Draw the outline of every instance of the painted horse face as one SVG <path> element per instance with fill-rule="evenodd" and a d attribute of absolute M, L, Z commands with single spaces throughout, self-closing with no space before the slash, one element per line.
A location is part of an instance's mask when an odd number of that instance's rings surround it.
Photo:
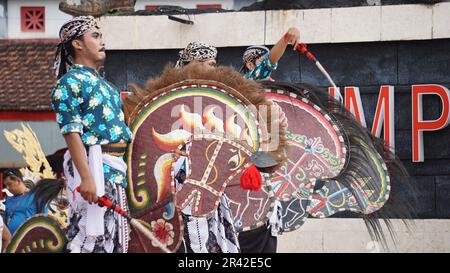
<path fill-rule="evenodd" d="M 243 171 L 251 165 L 250 158 L 252 153 L 252 149 L 242 142 L 230 140 L 217 135 L 202 135 L 201 137 L 197 135 L 189 141 L 188 158 L 189 164 L 191 170 L 183 184 L 176 194 L 175 197 L 177 207 L 187 214 L 199 217 L 211 214 L 217 209 L 222 194 L 226 194 L 236 230 L 243 231 L 252 229 L 261 226 L 266 223 L 268 218 L 273 210 L 273 205 L 274 198 L 272 193 L 263 182 L 263 189 L 257 191 L 245 190 L 240 187 L 240 177 Z"/>
<path fill-rule="evenodd" d="M 206 216 L 214 212 L 219 204 L 220 198 L 228 184 L 233 183 L 239 183 L 240 175 L 245 168 L 249 165 L 251 153 L 251 148 L 246 145 L 239 142 L 227 139 L 219 135 L 210 134 L 208 135 L 195 135 L 190 141 L 190 147 L 188 153 L 188 157 L 189 165 L 191 170 L 183 184 L 176 194 L 176 204 L 179 209 L 183 210 L 189 207 L 189 212 L 185 211 L 186 213 L 197 217 Z"/>
<path fill-rule="evenodd" d="M 146 99 L 141 100 L 130 128 L 133 132 L 134 138 L 127 151 L 128 177 L 129 181 L 127 190 L 129 207 L 131 215 L 147 223 L 166 223 L 160 226 L 171 226 L 170 230 L 163 232 L 173 234 L 173 240 L 167 240 L 167 247 L 175 251 L 180 244 L 183 236 L 183 223 L 180 212 L 175 206 L 180 198 L 187 198 L 190 193 L 182 196 L 193 185 L 189 184 L 175 197 L 172 176 L 173 154 L 174 150 L 191 138 L 193 134 L 199 131 L 210 131 L 227 134 L 227 138 L 233 138 L 242 139 L 256 150 L 259 145 L 259 137 L 258 124 L 255 118 L 247 111 L 247 107 L 234 97 L 230 96 L 230 92 L 217 86 L 179 83 L 157 95 L 150 95 Z M 245 154 L 241 151 L 240 158 L 235 146 L 222 142 L 222 146 L 207 179 L 208 189 L 213 189 L 212 193 L 201 188 L 204 197 L 212 196 L 213 207 L 218 194 L 221 190 L 220 184 L 238 170 Z M 215 138 L 204 142 L 194 140 L 192 153 L 199 156 L 190 156 L 195 174 L 196 180 L 201 181 L 207 166 L 207 159 L 212 157 L 218 144 Z M 145 252 L 159 252 L 158 248 L 135 235 L 130 242 L 130 251 Z M 215 175 L 221 176 L 212 184 Z M 197 200 L 210 200 L 202 198 Z"/>

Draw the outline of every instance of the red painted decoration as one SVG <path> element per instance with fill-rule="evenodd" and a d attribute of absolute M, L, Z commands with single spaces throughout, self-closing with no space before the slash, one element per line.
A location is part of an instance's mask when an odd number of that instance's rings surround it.
<path fill-rule="evenodd" d="M 50 111 L 37 112 L 27 111 L 0 111 L 0 121 L 6 121 L 4 120 L 11 121 L 56 121 L 56 115 L 54 112 Z"/>
<path fill-rule="evenodd" d="M 425 131 L 436 131 L 445 128 L 450 122 L 450 92 L 445 86 L 434 84 L 425 84 L 423 85 L 413 85 L 412 88 L 412 152 L 412 162 L 424 162 L 424 156 L 423 133 Z M 441 99 L 442 107 L 441 116 L 435 120 L 423 120 L 423 106 L 422 101 L 424 95 L 437 95 Z"/>
<path fill-rule="evenodd" d="M 145 9 L 148 10 L 155 10 L 160 7 L 159 6 L 159 5 L 145 5 Z"/>
<path fill-rule="evenodd" d="M 215 8 L 220 9 L 222 8 L 222 5 L 220 4 L 199 4 L 195 6 L 197 7 L 196 8 L 200 10 L 203 9 L 211 9 Z"/>

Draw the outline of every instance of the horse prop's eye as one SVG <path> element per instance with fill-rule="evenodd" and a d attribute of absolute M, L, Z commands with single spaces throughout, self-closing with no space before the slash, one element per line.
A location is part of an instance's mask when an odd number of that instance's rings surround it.
<path fill-rule="evenodd" d="M 230 158 L 227 165 L 228 165 L 228 169 L 231 171 L 235 171 L 240 168 L 243 164 L 244 163 L 244 159 L 241 155 L 241 154 L 240 150 L 239 152 Z"/>

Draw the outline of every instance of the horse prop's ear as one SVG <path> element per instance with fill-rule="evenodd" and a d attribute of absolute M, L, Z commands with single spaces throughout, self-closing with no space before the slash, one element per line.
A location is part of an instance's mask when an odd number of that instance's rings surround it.
<path fill-rule="evenodd" d="M 278 162 L 273 159 L 268 153 L 260 151 L 256 151 L 258 152 L 254 152 L 251 156 L 251 161 L 258 169 L 274 167 L 278 165 Z"/>

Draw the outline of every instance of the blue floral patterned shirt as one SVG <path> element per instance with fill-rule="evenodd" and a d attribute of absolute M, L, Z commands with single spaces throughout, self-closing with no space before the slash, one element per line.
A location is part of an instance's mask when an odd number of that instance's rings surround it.
<path fill-rule="evenodd" d="M 270 61 L 269 57 L 269 53 L 266 53 L 263 58 L 261 62 L 252 70 L 248 72 L 245 74 L 245 78 L 252 80 L 263 80 L 270 76 L 270 74 L 272 71 L 277 69 L 278 63 L 272 64 Z"/>
<path fill-rule="evenodd" d="M 132 135 L 130 129 L 126 126 L 122 109 L 122 103 L 119 92 L 113 86 L 105 80 L 92 68 L 78 64 L 74 64 L 64 76 L 60 78 L 52 91 L 52 107 L 56 115 L 62 134 L 72 133 L 73 132 L 80 133 L 82 142 L 86 145 L 90 145 L 114 143 L 120 142 L 127 143 L 131 141 Z"/>

